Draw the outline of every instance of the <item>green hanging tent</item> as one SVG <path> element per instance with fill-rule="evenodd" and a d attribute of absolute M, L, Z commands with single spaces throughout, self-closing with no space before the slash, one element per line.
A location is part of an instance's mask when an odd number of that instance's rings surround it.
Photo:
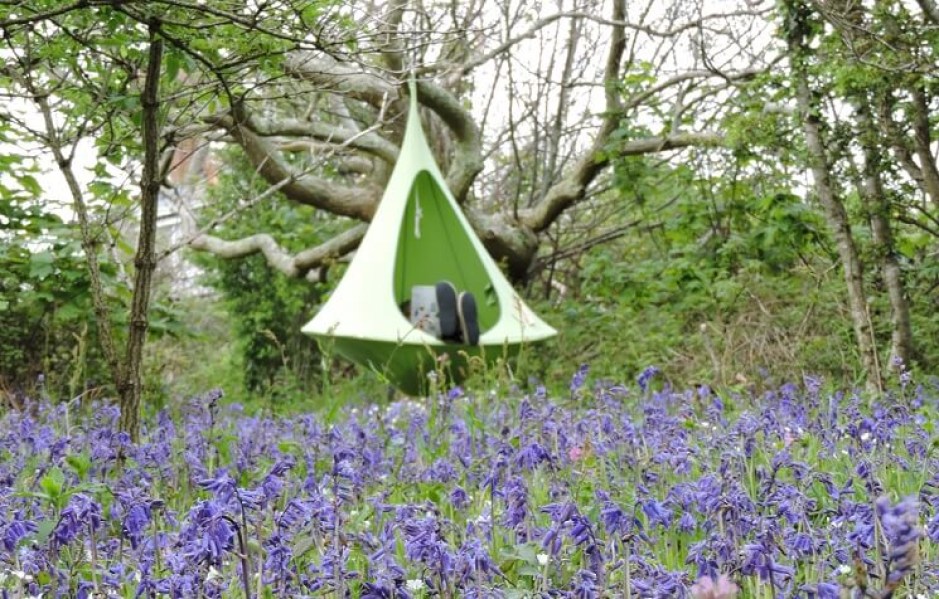
<path fill-rule="evenodd" d="M 344 357 L 383 373 L 392 384 L 413 396 L 425 392 L 428 374 L 444 363 L 453 382 L 458 382 L 468 371 L 469 361 L 480 358 L 488 362 L 516 355 L 522 345 L 556 336 L 556 331 L 540 319 L 518 296 L 474 233 L 446 185 L 425 138 L 418 113 L 415 84 L 411 83 L 408 123 L 399 157 L 371 224 L 345 274 L 321 310 L 301 329 Z M 451 281 L 458 290 L 471 291 L 477 298 L 480 339 L 478 347 L 443 341 L 415 327 L 399 308 L 415 285 L 432 285 L 443 280 Z"/>

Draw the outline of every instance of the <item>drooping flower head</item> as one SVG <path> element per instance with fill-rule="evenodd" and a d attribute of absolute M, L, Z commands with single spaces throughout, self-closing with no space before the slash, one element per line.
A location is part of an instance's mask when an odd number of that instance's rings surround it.
<path fill-rule="evenodd" d="M 918 560 L 919 554 L 919 540 L 923 533 L 918 521 L 918 504 L 915 498 L 909 497 L 892 506 L 888 497 L 882 496 L 875 503 L 877 514 L 880 519 L 888 546 L 887 558 L 888 562 L 887 584 L 894 588 L 910 573 Z"/>

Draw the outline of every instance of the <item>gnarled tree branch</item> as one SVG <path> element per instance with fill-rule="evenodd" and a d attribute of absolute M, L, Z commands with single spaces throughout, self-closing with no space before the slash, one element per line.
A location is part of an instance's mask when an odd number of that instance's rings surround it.
<path fill-rule="evenodd" d="M 236 240 L 227 240 L 207 234 L 202 234 L 193 239 L 189 245 L 194 249 L 207 251 L 218 257 L 226 259 L 240 258 L 259 253 L 263 254 L 269 265 L 289 277 L 308 276 L 315 269 L 338 259 L 357 248 L 367 228 L 366 224 L 359 224 L 318 246 L 292 254 L 282 248 L 271 235 L 262 233 Z"/>
<path fill-rule="evenodd" d="M 298 173 L 280 157 L 279 153 L 268 140 L 254 133 L 249 126 L 239 123 L 229 115 L 213 117 L 212 121 L 227 129 L 244 150 L 250 161 L 264 178 L 271 183 L 289 182 L 283 185 L 282 190 L 292 200 L 328 211 L 334 214 L 351 217 L 360 220 L 370 220 L 373 214 L 382 191 L 377 185 L 362 185 L 352 188 L 318 177 Z"/>

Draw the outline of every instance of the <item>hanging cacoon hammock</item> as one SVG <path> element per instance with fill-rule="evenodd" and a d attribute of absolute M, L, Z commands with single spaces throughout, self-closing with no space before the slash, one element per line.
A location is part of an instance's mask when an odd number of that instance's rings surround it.
<path fill-rule="evenodd" d="M 443 366 L 453 382 L 461 380 L 468 371 L 469 361 L 479 358 L 488 363 L 516 355 L 523 344 L 550 338 L 557 332 L 531 311 L 510 285 L 473 231 L 447 187 L 424 136 L 417 108 L 416 85 L 410 82 L 410 106 L 406 131 L 397 161 L 375 215 L 348 269 L 324 306 L 302 330 L 318 338 L 326 348 L 383 374 L 389 382 L 408 394 L 418 395 L 426 390 L 427 374 Z M 409 298 L 413 285 L 431 285 L 444 280 L 452 282 L 458 290 L 471 291 L 477 298 L 480 339 L 478 347 L 443 341 L 415 327 L 398 307 Z"/>

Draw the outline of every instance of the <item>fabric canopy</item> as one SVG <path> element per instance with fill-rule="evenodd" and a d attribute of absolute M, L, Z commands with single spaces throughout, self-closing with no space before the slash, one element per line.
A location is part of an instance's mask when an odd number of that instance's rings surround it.
<path fill-rule="evenodd" d="M 440 355 L 484 356 L 489 360 L 517 352 L 521 344 L 551 338 L 557 332 L 538 317 L 516 293 L 475 234 L 446 185 L 424 135 L 417 108 L 416 87 L 412 81 L 408 122 L 399 157 L 376 213 L 346 273 L 317 315 L 301 329 L 350 359 L 378 370 L 406 392 L 421 393 L 425 373 L 439 363 Z M 459 291 L 471 291 L 477 299 L 481 332 L 479 348 L 447 343 L 413 326 L 400 309 L 414 285 L 432 285 L 441 280 L 451 281 Z"/>

